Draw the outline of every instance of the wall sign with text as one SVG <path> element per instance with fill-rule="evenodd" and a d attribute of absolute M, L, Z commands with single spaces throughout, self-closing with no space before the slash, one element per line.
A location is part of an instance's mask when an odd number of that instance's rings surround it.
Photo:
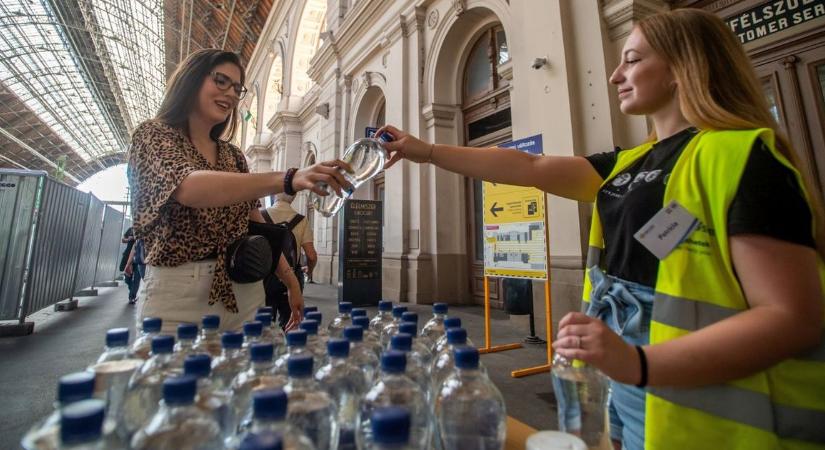
<path fill-rule="evenodd" d="M 772 0 L 725 19 L 726 23 L 743 44 L 774 34 L 787 29 L 825 16 L 825 0 Z"/>

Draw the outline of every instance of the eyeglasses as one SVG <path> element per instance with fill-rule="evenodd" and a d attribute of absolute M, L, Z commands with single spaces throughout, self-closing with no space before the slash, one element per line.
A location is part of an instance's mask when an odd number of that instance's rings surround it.
<path fill-rule="evenodd" d="M 210 74 L 215 84 L 220 90 L 225 91 L 232 87 L 235 93 L 238 95 L 239 99 L 243 99 L 247 92 L 248 92 L 247 88 L 240 83 L 233 82 L 230 77 L 220 72 L 212 71 Z"/>

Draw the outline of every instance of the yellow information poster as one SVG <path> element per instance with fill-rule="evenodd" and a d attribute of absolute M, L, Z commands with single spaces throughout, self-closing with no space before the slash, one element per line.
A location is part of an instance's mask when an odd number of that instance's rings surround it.
<path fill-rule="evenodd" d="M 486 276 L 512 278 L 522 278 L 543 280 L 547 279 L 547 248 L 545 226 L 546 203 L 544 194 L 540 189 L 483 182 L 484 218 L 484 272 Z M 542 154 L 542 136 L 538 135 L 501 145 L 515 150 L 538 154 Z"/>

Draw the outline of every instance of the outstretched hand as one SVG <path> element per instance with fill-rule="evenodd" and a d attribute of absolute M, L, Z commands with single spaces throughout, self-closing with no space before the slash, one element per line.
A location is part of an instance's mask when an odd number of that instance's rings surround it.
<path fill-rule="evenodd" d="M 309 167 L 298 170 L 295 174 L 292 180 L 292 187 L 296 192 L 301 190 L 308 189 L 317 194 L 323 196 L 328 194 L 318 183 L 324 183 L 329 186 L 340 196 L 342 195 L 342 189 L 348 190 L 352 189 L 351 183 L 346 180 L 341 170 L 348 172 L 352 172 L 351 166 L 347 163 L 341 160 L 334 160 L 317 163 Z"/>
<path fill-rule="evenodd" d="M 385 169 L 389 168 L 401 159 L 407 159 L 417 163 L 430 162 L 434 148 L 434 144 L 426 143 L 404 131 L 401 130 L 391 125 L 385 125 L 376 132 L 374 136 L 380 136 L 385 132 L 391 135 L 394 141 L 383 144 L 391 159 L 385 164 Z"/>

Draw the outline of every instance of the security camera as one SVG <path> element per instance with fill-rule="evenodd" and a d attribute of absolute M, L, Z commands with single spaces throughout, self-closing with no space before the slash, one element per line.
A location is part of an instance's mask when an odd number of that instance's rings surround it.
<path fill-rule="evenodd" d="M 532 63 L 531 67 L 536 70 L 540 69 L 544 66 L 548 64 L 548 60 L 545 56 L 541 58 L 535 58 L 534 62 Z"/>

